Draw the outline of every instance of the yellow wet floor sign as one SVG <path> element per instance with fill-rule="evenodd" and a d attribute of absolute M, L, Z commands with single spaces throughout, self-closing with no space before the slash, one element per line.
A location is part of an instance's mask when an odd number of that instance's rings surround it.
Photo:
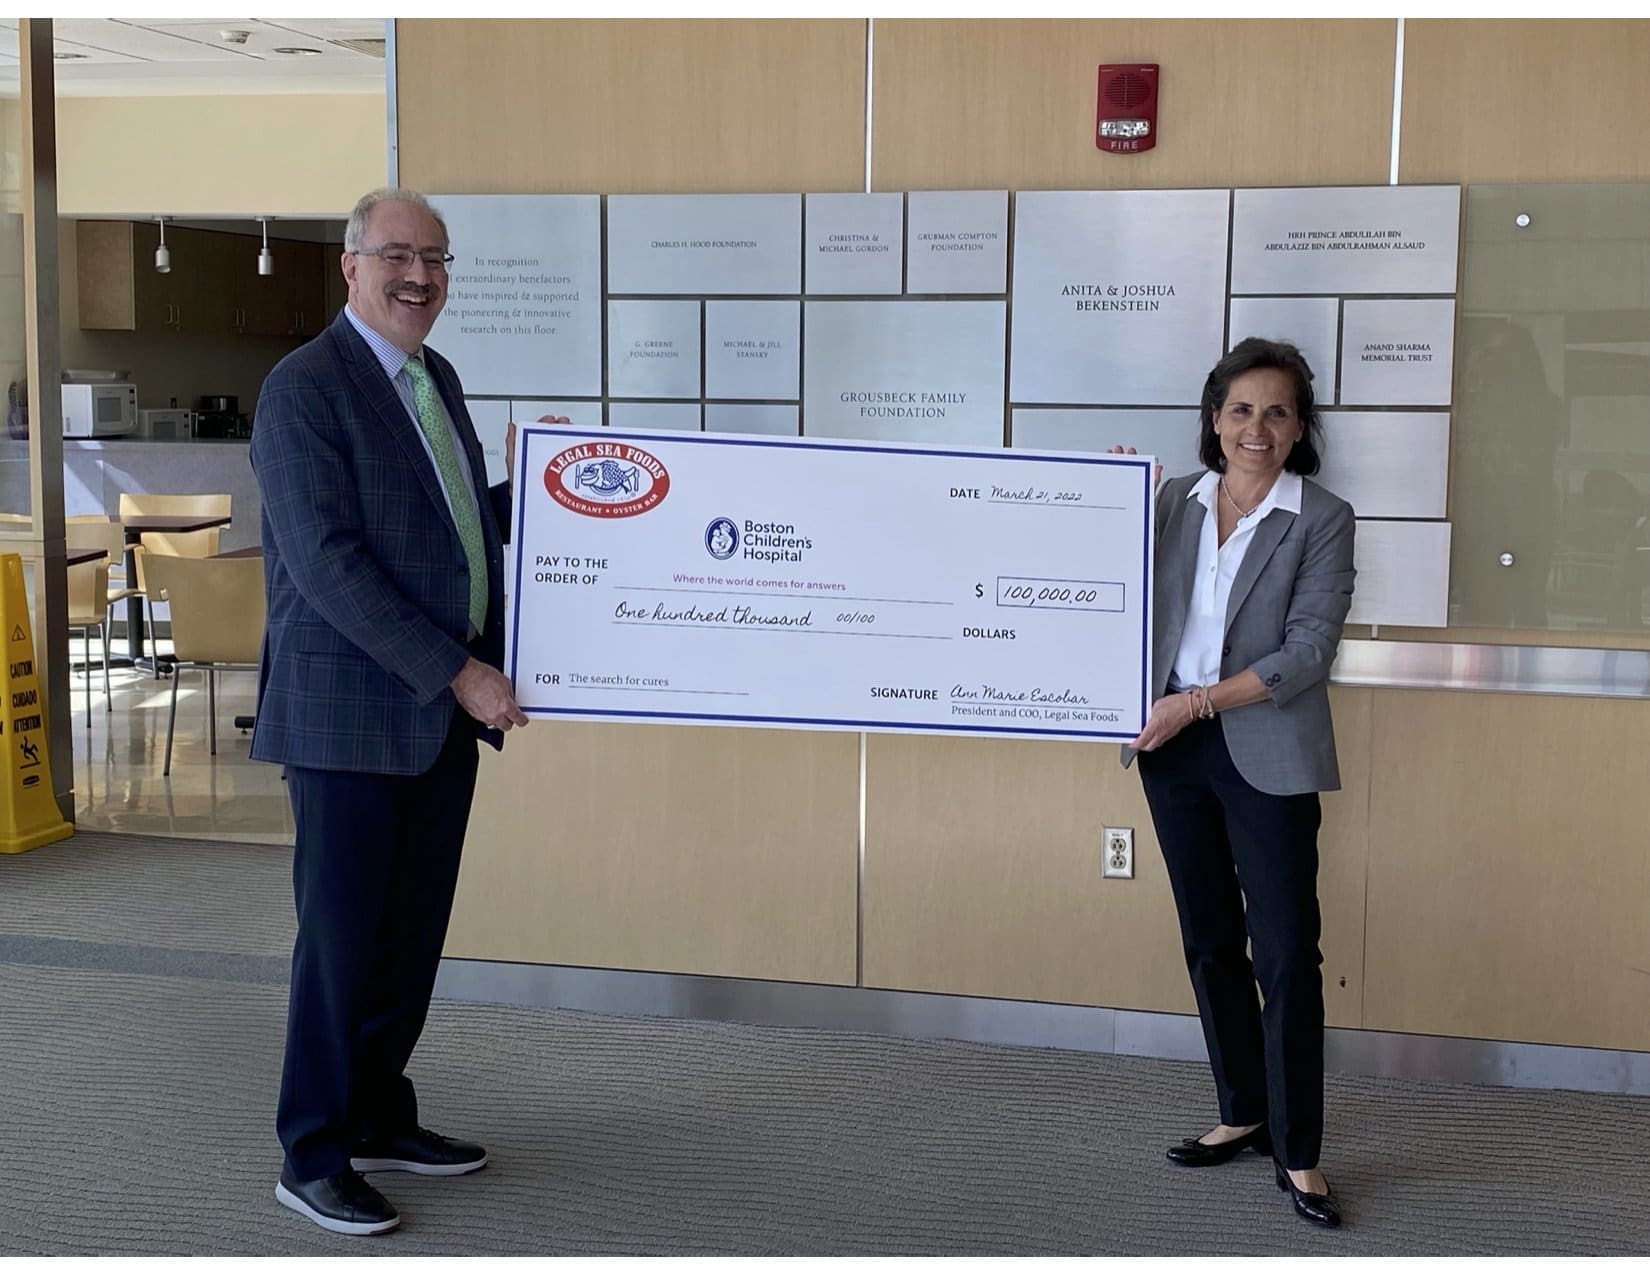
<path fill-rule="evenodd" d="M 0 632 L 5 638 L 5 658 L 0 663 L 0 702 L 5 716 L 0 721 L 0 742 L 6 753 L 3 808 L 0 812 L 0 853 L 19 853 L 72 836 L 73 827 L 62 818 L 56 802 L 47 746 L 44 708 L 41 699 L 20 554 L 0 554 Z"/>

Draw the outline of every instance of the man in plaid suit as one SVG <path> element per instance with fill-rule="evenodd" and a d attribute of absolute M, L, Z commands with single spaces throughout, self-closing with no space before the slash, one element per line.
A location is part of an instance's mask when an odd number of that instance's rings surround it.
<path fill-rule="evenodd" d="M 276 1198 L 330 1231 L 368 1235 L 395 1228 L 400 1215 L 360 1174 L 388 1170 L 444 1175 L 472 1172 L 487 1163 L 485 1149 L 421 1129 L 407 1064 L 424 1024 L 447 927 L 478 764 L 477 738 L 502 747 L 502 732 L 528 724 L 502 671 L 504 590 L 501 527 L 508 526 L 509 484 L 487 489 L 483 456 L 452 365 L 422 344 L 446 300 L 448 248 L 446 226 L 421 195 L 392 189 L 363 196 L 348 223 L 342 260 L 349 304 L 327 331 L 281 361 L 261 388 L 250 450 L 260 489 L 268 610 L 252 756 L 284 765 L 296 826 L 294 884 L 298 921 L 277 1129 L 286 1153 Z"/>

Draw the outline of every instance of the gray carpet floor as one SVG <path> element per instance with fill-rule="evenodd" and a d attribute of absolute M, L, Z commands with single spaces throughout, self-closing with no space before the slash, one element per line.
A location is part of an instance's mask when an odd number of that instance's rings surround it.
<path fill-rule="evenodd" d="M 1264 1161 L 1249 1156 L 1215 1170 L 1179 1171 L 1162 1160 L 1163 1146 L 1212 1122 L 1210 1083 L 1204 1066 L 1062 1051 L 903 1040 L 843 1032 L 631 1018 L 438 1001 L 412 1067 L 426 1124 L 487 1143 L 493 1163 L 469 1178 L 375 1177 L 404 1214 L 400 1231 L 371 1241 L 330 1236 L 273 1202 L 280 1155 L 272 1130 L 284 1027 L 290 852 L 282 848 L 85 834 L 0 865 L 0 1255 L 655 1254 L 1647 1254 L 1650 1246 L 1650 1100 L 1335 1076 L 1329 1079 L 1325 1167 L 1346 1202 L 1347 1228 L 1324 1234 L 1295 1219 Z"/>

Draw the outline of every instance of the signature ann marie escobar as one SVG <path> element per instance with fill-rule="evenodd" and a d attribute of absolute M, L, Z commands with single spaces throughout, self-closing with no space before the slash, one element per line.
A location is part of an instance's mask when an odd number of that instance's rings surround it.
<path fill-rule="evenodd" d="M 959 684 L 952 687 L 951 696 L 953 701 L 973 701 L 1006 704 L 1041 703 L 1082 707 L 1089 704 L 1089 698 L 1069 688 L 1054 690 L 1036 687 L 1030 689 L 1004 688 L 987 685 L 968 687 Z"/>

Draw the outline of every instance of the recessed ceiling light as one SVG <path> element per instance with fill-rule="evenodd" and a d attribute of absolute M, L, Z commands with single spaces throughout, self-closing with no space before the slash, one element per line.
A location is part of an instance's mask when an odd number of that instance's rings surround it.
<path fill-rule="evenodd" d="M 89 55 L 76 52 L 57 51 L 53 53 L 53 59 L 61 61 L 76 60 L 82 60 L 87 59 Z"/>
<path fill-rule="evenodd" d="M 236 29 L 226 29 L 218 31 L 219 37 L 223 42 L 239 45 L 245 45 L 252 33 L 246 30 Z"/>
<path fill-rule="evenodd" d="M 312 56 L 319 55 L 322 51 L 317 48 L 301 46 L 275 47 L 272 52 L 279 54 L 299 56 Z"/>

